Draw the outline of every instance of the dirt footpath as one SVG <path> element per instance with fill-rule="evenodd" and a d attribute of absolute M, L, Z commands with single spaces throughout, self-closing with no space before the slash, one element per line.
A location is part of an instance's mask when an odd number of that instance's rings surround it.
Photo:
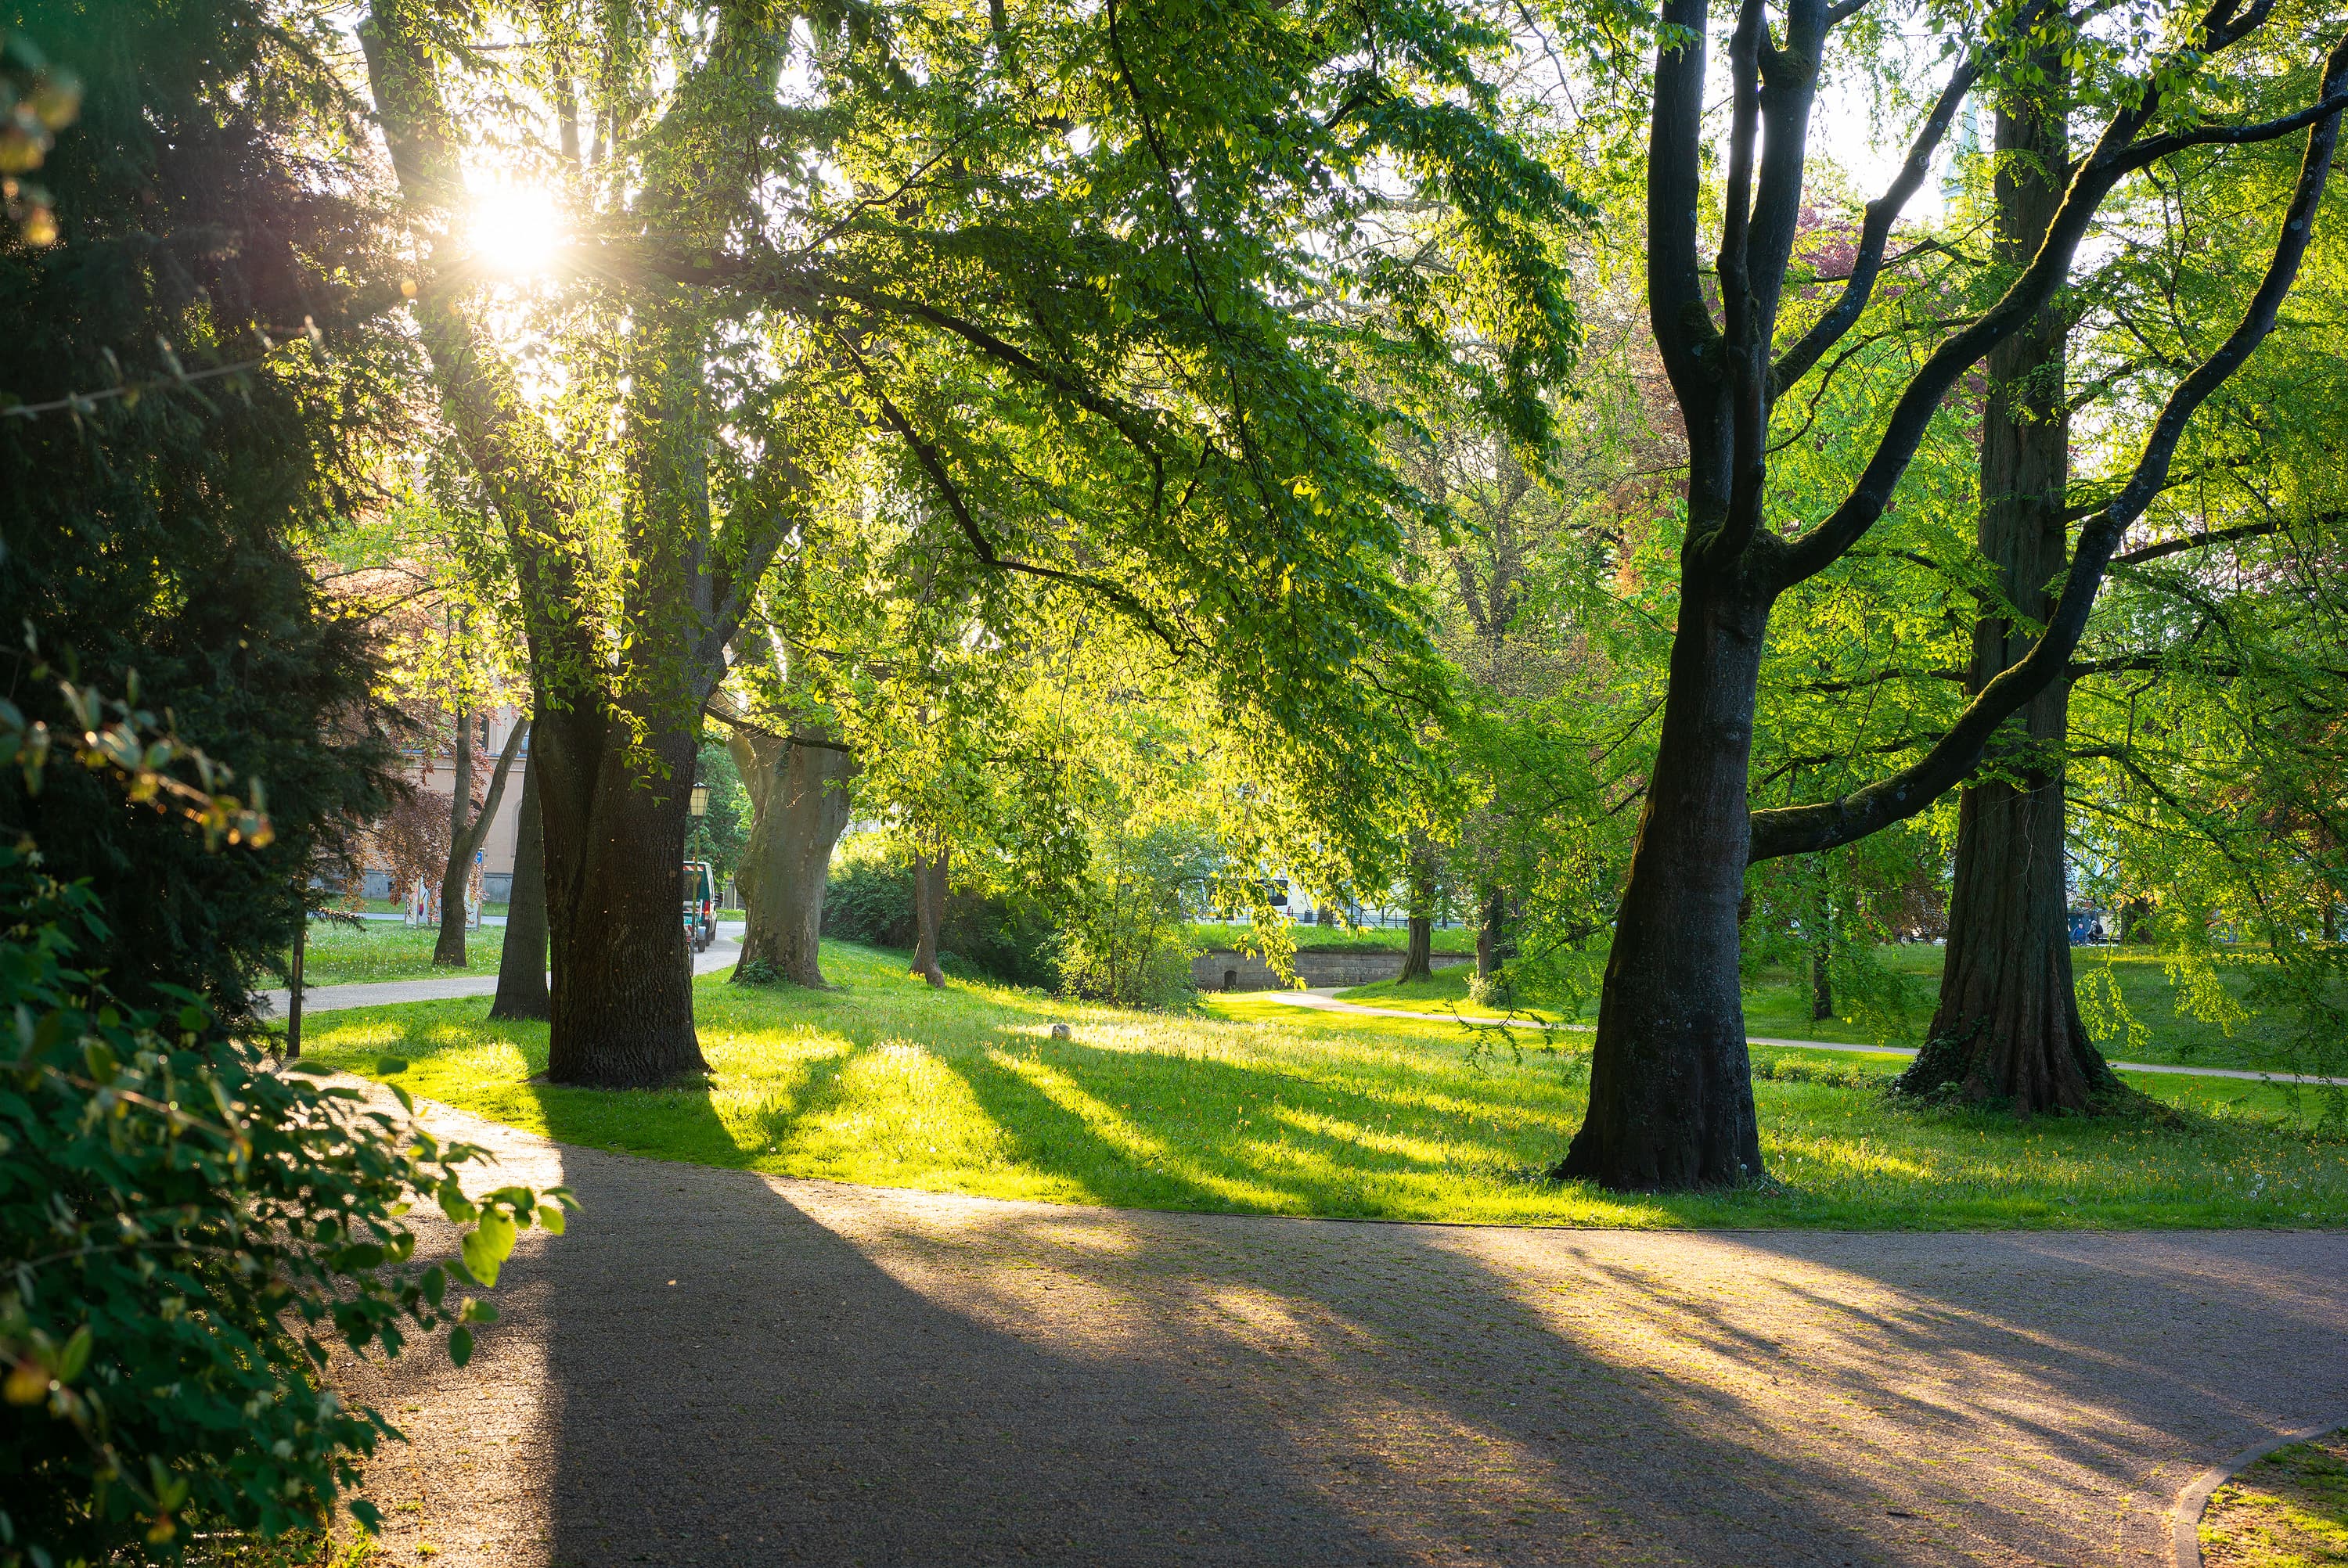
<path fill-rule="evenodd" d="M 512 1179 L 571 1184 L 584 1206 L 565 1238 L 526 1237 L 469 1374 L 433 1353 L 344 1376 L 408 1432 L 374 1471 L 390 1562 L 488 1565 L 1164 1563 L 2166 1564 L 2169 1499 L 2199 1468 L 2263 1435 L 2348 1411 L 2348 1235 L 2331 1233 L 1983 1234 L 1639 1233 L 1378 1225 L 1066 1208 L 794 1182 L 575 1149 L 436 1110 L 434 1125 L 498 1147 Z"/>

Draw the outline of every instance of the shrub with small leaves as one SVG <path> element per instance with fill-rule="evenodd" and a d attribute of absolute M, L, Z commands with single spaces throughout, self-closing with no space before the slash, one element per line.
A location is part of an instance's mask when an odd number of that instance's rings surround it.
<path fill-rule="evenodd" d="M 177 1554 L 196 1523 L 274 1535 L 325 1522 L 389 1424 L 375 1410 L 345 1405 L 323 1381 L 332 1343 L 392 1357 L 413 1341 L 442 1335 L 456 1363 L 470 1358 L 474 1325 L 496 1317 L 475 1289 L 490 1286 L 523 1228 L 563 1229 L 564 1192 L 510 1186 L 469 1198 L 459 1178 L 481 1151 L 436 1138 L 352 1089 L 274 1067 L 257 1047 L 224 1035 L 191 991 L 170 1017 L 124 1009 L 76 958 L 104 945 L 104 914 L 88 890 L 46 877 L 28 845 L 0 851 L 0 1566 L 25 1568 Z M 406 1214 L 435 1206 L 462 1231 L 461 1262 L 419 1266 Z M 349 1512 L 372 1527 L 375 1510 L 354 1498 Z"/>

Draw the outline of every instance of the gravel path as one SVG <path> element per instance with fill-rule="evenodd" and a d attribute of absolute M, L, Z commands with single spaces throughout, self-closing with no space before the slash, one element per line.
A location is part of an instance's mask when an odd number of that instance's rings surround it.
<path fill-rule="evenodd" d="M 408 1432 L 375 1466 L 391 1563 L 601 1568 L 606 1564 L 2166 1563 L 2169 1500 L 2201 1467 L 2260 1437 L 2348 1411 L 2348 1233 L 2016 1234 L 1635 1233 L 1355 1224 L 1059 1207 L 778 1179 L 564 1147 L 435 1107 L 432 1124 L 496 1147 L 512 1179 L 570 1183 L 584 1207 L 563 1239 L 529 1233 L 498 1295 L 505 1311 L 462 1376 L 435 1352 L 337 1374 Z"/>
<path fill-rule="evenodd" d="M 1292 1006 L 1337 1013 L 1419 1020 L 1452 1019 L 1465 1025 L 1594 1032 L 1595 1025 L 1548 1021 L 1520 1017 L 1488 1017 L 1372 1006 L 1338 1000 L 1334 987 L 1270 993 L 1273 1000 Z M 2318 1085 L 2348 1086 L 2348 1078 L 2240 1070 L 2111 1061 L 2108 1065 L 2118 1071 Z M 1849 1053 L 1895 1056 L 1912 1060 L 1918 1053 L 1910 1049 L 1766 1037 L 1748 1036 L 1748 1044 Z"/>

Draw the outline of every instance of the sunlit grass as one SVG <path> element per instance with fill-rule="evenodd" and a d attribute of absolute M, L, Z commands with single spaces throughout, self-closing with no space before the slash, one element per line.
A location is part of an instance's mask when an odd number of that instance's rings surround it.
<path fill-rule="evenodd" d="M 2319 1565 L 2348 1564 L 2348 1430 L 2286 1448 L 2253 1464 L 2211 1495 L 2199 1529 L 2203 1560 L 2211 1568 L 2315 1568 Z"/>
<path fill-rule="evenodd" d="M 827 943 L 825 967 L 843 991 L 736 989 L 711 976 L 695 988 L 709 1084 L 621 1094 L 531 1082 L 545 1062 L 544 1026 L 488 1023 L 481 998 L 320 1016 L 307 1044 L 315 1060 L 368 1073 L 385 1053 L 411 1062 L 400 1078 L 414 1092 L 567 1142 L 665 1158 L 880 1185 L 1123 1206 L 1409 1219 L 1610 1225 L 1901 1226 L 2333 1225 L 2348 1215 L 2348 1145 L 2297 1126 L 2285 1096 L 2265 1084 L 2146 1075 L 2139 1086 L 2187 1112 L 2173 1124 L 1895 1111 L 1870 1089 L 1770 1079 L 1755 1083 L 1772 1183 L 1752 1191 L 1681 1197 L 1625 1196 L 1540 1179 L 1579 1124 L 1585 1102 L 1587 1036 L 1476 1040 L 1454 1024 L 1306 1013 L 1255 993 L 1213 998 L 1202 1016 L 1143 1015 L 1072 1005 L 1030 993 L 957 984 L 940 993 L 905 979 L 901 956 Z M 1760 1050 L 1756 1060 L 1828 1070 L 1897 1069 L 1897 1058 Z M 1049 1039 L 1053 1021 L 1070 1023 L 1073 1040 Z"/>
<path fill-rule="evenodd" d="M 2238 968 L 2225 972 L 2221 984 L 2246 1013 L 2228 1030 L 2178 1011 L 2176 987 L 2157 955 L 2141 948 L 2075 948 L 2074 964 L 2082 989 L 2115 984 L 2141 1036 L 2112 1033 L 2098 1042 L 2113 1059 L 2157 1063 L 2278 1071 L 2317 1071 L 2291 1061 L 2282 1021 L 2261 1016 L 2249 1005 L 2249 977 Z M 1938 994 L 1944 948 L 1924 943 L 1881 948 L 1886 964 L 1910 978 L 1914 997 L 1908 1019 L 1858 1023 L 1843 1018 L 1813 1020 L 1807 987 L 1785 971 L 1764 971 L 1743 994 L 1748 1035 L 1850 1044 L 1918 1046 Z M 1379 982 L 1341 993 L 1349 1001 L 1447 1016 L 1491 1017 L 1500 1010 L 1470 1002 L 1466 970 L 1442 971 L 1425 982 Z M 1518 1018 L 1594 1022 L 1594 1004 L 1577 1016 L 1530 1004 L 1515 1009 Z"/>

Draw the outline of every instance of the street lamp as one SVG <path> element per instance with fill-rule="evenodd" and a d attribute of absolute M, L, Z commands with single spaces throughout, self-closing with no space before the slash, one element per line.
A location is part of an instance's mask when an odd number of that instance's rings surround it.
<path fill-rule="evenodd" d="M 705 784 L 697 783 L 691 787 L 689 801 L 689 812 L 694 818 L 701 818 L 706 816 L 708 802 L 708 790 Z"/>

